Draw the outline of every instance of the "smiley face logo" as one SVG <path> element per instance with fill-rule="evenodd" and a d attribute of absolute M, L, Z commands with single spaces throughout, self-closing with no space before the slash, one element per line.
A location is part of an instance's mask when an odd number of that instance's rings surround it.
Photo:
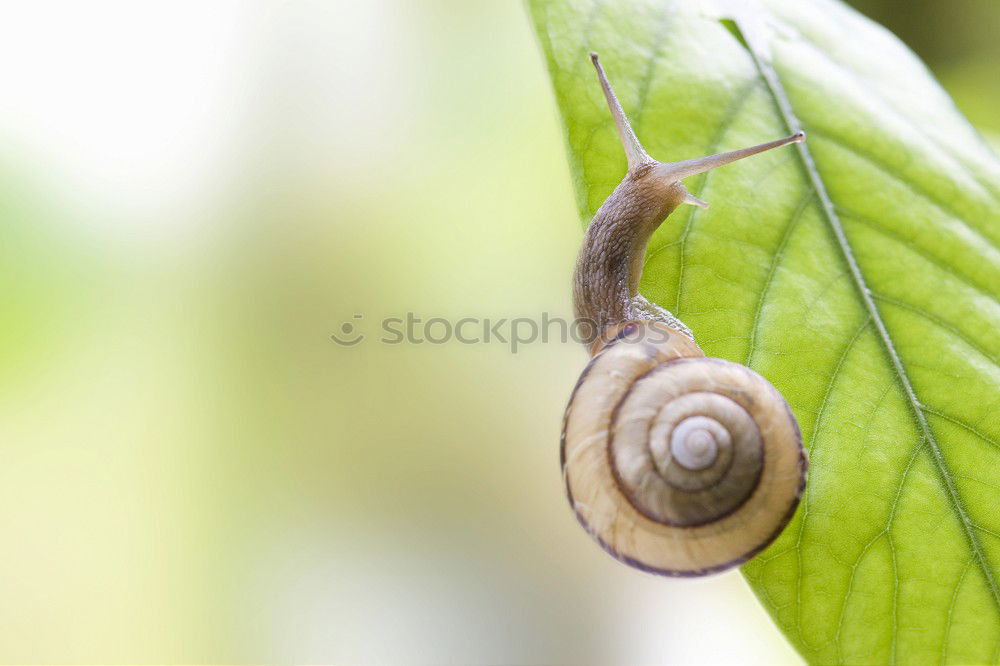
<path fill-rule="evenodd" d="M 330 336 L 333 341 L 341 346 L 352 347 L 358 344 L 363 340 L 365 336 L 358 332 L 354 323 L 347 321 L 340 326 L 340 334 L 335 333 Z M 352 319 L 359 320 L 363 318 L 363 314 L 354 314 Z"/>

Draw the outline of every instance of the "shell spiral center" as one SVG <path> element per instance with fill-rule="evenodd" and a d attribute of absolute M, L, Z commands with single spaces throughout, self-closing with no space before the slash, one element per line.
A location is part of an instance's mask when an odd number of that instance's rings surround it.
<path fill-rule="evenodd" d="M 717 458 L 720 445 L 727 446 L 732 442 L 729 434 L 721 424 L 711 418 L 703 416 L 694 416 L 686 419 L 678 424 L 671 435 L 670 446 L 671 457 L 680 465 L 688 470 L 697 471 L 710 466 Z"/>
<path fill-rule="evenodd" d="M 763 440 L 754 418 L 733 397 L 715 391 L 701 379 L 702 367 L 682 361 L 664 364 L 637 381 L 623 398 L 612 424 L 610 453 L 620 487 L 634 507 L 649 518 L 665 524 L 685 527 L 706 524 L 737 510 L 756 489 L 763 464 Z"/>

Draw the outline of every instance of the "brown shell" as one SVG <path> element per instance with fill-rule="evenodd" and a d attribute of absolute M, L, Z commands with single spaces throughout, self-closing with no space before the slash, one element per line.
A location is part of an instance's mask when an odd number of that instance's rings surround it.
<path fill-rule="evenodd" d="M 744 366 L 705 357 L 695 343 L 680 333 L 658 322 L 627 322 L 617 327 L 584 371 L 566 409 L 562 441 L 562 465 L 569 500 L 583 526 L 613 557 L 643 570 L 673 576 L 697 576 L 727 569 L 746 561 L 776 538 L 793 514 L 804 487 L 807 464 L 797 423 L 782 396 L 770 383 Z M 688 413 L 709 414 L 721 406 L 723 422 L 733 425 L 734 450 L 720 457 L 717 465 L 694 473 L 671 465 L 661 468 L 641 457 L 651 455 L 650 435 L 655 424 L 672 423 Z"/>

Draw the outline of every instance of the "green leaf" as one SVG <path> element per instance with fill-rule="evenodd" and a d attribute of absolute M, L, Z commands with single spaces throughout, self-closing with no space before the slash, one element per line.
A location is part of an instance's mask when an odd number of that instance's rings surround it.
<path fill-rule="evenodd" d="M 774 383 L 793 406 L 812 462 L 805 496 L 793 521 L 776 542 L 744 567 L 744 574 L 779 626 L 805 658 L 814 662 L 996 663 L 1000 642 L 1000 163 L 916 58 L 893 35 L 833 0 L 746 3 L 736 16 L 720 5 L 692 2 L 530 0 L 529 5 L 545 53 L 566 131 L 581 216 L 586 222 L 625 173 L 625 159 L 586 53 L 596 50 L 649 154 L 663 161 L 693 158 L 774 139 L 801 127 L 809 138 L 800 148 L 783 148 L 687 181 L 688 189 L 713 205 L 707 210 L 684 206 L 663 224 L 649 245 L 641 292 L 676 313 L 692 328 L 707 354 L 747 364 Z"/>

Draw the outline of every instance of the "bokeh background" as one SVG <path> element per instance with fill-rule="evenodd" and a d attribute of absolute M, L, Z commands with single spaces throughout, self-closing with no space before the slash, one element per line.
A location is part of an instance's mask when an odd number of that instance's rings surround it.
<path fill-rule="evenodd" d="M 568 281 L 580 234 L 554 101 L 524 8 L 511 1 L 210 2 L 6 2 L 0 5 L 0 651 L 0 661 L 119 662 L 797 663 L 737 572 L 697 581 L 659 579 L 621 567 L 589 542 L 564 501 L 556 456 L 561 412 L 586 356 L 573 342 L 526 345 L 514 355 L 505 344 L 378 344 L 382 317 L 570 317 Z M 892 28 L 921 55 L 988 139 L 1000 134 L 1000 6 L 993 0 L 857 1 L 860 8 Z M 369 337 L 353 348 L 340 347 L 329 339 L 347 321 Z"/>

